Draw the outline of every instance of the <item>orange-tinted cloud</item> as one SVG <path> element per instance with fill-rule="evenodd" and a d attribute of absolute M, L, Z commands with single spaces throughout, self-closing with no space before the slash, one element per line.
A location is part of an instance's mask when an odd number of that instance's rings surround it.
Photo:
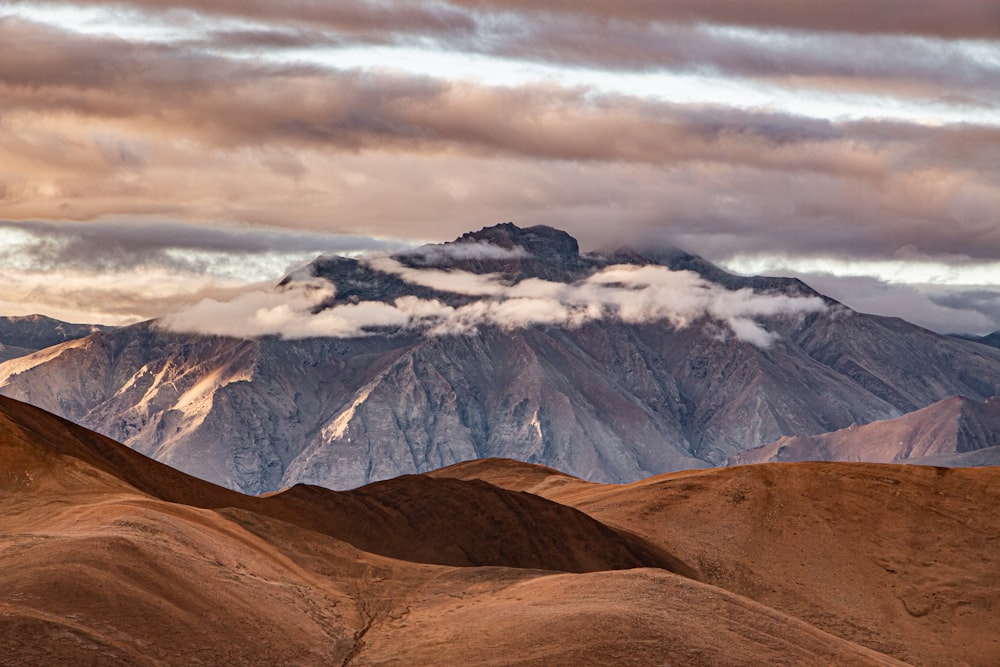
<path fill-rule="evenodd" d="M 587 0 L 555 3 L 538 0 L 391 0 L 375 3 L 312 2 L 308 0 L 289 0 L 279 3 L 262 0 L 177 0 L 88 0 L 87 6 L 129 7 L 171 15 L 176 21 L 190 20 L 190 11 L 204 18 L 238 18 L 253 21 L 324 27 L 361 34 L 394 32 L 453 35 L 457 32 L 474 32 L 478 22 L 497 21 L 499 16 L 515 23 L 552 16 L 564 18 L 592 18 L 605 23 L 622 22 L 643 25 L 654 23 L 695 24 L 702 23 L 788 30 L 864 34 L 908 34 L 952 38 L 990 39 L 1000 37 L 1000 6 L 990 0 L 953 0 L 945 5 L 935 0 L 907 0 L 903 3 L 844 0 L 835 4 L 821 0 L 759 0 L 751 3 L 741 0 L 629 0 L 625 1 Z"/>
<path fill-rule="evenodd" d="M 931 153 L 920 148 L 934 142 L 962 146 L 972 134 L 978 146 L 1000 137 L 998 128 L 932 128 L 886 124 L 838 124 L 782 114 L 694 107 L 596 95 L 592 91 L 545 86 L 500 88 L 352 71 L 331 71 L 302 66 L 267 66 L 165 47 L 140 46 L 116 39 L 71 36 L 35 25 L 6 20 L 2 32 L 8 51 L 0 66 L 0 82 L 8 113 L 68 113 L 83 117 L 126 122 L 151 134 L 174 132 L 216 146 L 230 148 L 273 144 L 341 150 L 398 150 L 426 153 L 494 154 L 577 161 L 628 161 L 670 164 L 691 161 L 715 161 L 766 168 L 825 171 L 876 179 L 882 168 L 882 147 L 913 143 L 906 160 Z M 118 148 L 116 160 L 140 160 L 139 155 Z"/>
<path fill-rule="evenodd" d="M 179 23 L 200 21 L 205 15 L 245 16 L 261 23 L 245 28 L 211 27 L 188 39 L 153 43 L 84 35 L 14 18 L 0 19 L 0 196 L 5 217 L 85 224 L 111 216 L 210 222 L 219 220 L 309 230 L 334 230 L 432 241 L 450 239 L 467 229 L 506 220 L 566 228 L 590 247 L 648 235 L 718 258 L 767 250 L 849 256 L 886 256 L 909 244 L 924 251 L 989 259 L 1000 257 L 1000 128 L 990 125 L 820 120 L 769 110 L 672 104 L 550 84 L 508 88 L 366 71 L 341 71 L 259 58 L 255 51 L 357 42 L 402 43 L 415 37 L 478 52 L 621 70 L 651 68 L 718 72 L 836 91 L 866 90 L 930 100 L 949 95 L 987 106 L 997 102 L 997 67 L 957 46 L 895 34 L 989 36 L 987 3 L 956 6 L 964 18 L 934 26 L 911 17 L 890 30 L 879 8 L 865 8 L 852 35 L 785 33 L 746 35 L 704 26 L 718 10 L 675 3 L 588 3 L 555 12 L 526 2 L 505 5 L 515 15 L 493 16 L 499 30 L 483 19 L 489 3 L 409 5 L 411 13 L 310 3 L 189 3 L 200 15 L 177 13 L 162 3 L 135 3 Z M 834 31 L 840 19 L 816 3 L 794 11 L 783 4 L 754 10 L 760 20 L 736 11 L 724 23 Z"/>

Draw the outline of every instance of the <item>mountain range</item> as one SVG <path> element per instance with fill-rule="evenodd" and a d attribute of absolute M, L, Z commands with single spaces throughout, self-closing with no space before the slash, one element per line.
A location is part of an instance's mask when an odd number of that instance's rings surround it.
<path fill-rule="evenodd" d="M 993 347 L 1000 348 L 1000 330 L 982 336 L 968 335 L 959 335 L 960 338 L 976 342 Z"/>
<path fill-rule="evenodd" d="M 0 569 L 0 665 L 107 664 L 154 665 L 229 664 L 254 665 L 602 665 L 995 665 L 1000 658 L 998 603 L 999 469 L 836 463 L 784 463 L 671 473 L 620 486 L 588 482 L 545 467 L 504 459 L 481 459 L 422 475 L 398 477 L 345 493 L 302 485 L 264 497 L 248 497 L 170 469 L 98 434 L 28 405 L 0 396 L 0 516 L 4 516 Z"/>
<path fill-rule="evenodd" d="M 177 316 L 91 334 L 0 364 L 0 393 L 52 411 L 190 474 L 245 493 L 260 494 L 303 483 L 343 489 L 478 458 L 502 457 L 551 466 L 592 481 L 625 483 L 668 471 L 713 467 L 786 436 L 812 436 L 906 415 L 956 395 L 980 402 L 1000 392 L 1000 350 L 924 330 L 901 320 L 857 313 L 793 279 L 736 276 L 683 251 L 622 249 L 582 254 L 574 238 L 549 226 L 523 229 L 508 223 L 467 234 L 452 242 L 376 258 L 322 257 L 266 292 L 229 304 L 203 303 Z"/>

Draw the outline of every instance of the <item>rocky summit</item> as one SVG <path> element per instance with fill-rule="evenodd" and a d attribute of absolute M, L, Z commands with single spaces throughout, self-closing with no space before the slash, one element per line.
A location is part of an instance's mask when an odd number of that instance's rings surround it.
<path fill-rule="evenodd" d="M 186 472 L 240 491 L 258 494 L 305 482 L 339 490 L 482 457 L 503 457 L 547 465 L 596 482 L 626 482 L 669 471 L 713 466 L 785 436 L 808 436 L 897 417 L 956 395 L 979 402 L 1000 393 L 1000 349 L 935 334 L 900 320 L 856 313 L 794 279 L 735 276 L 696 256 L 674 249 L 622 249 L 601 253 L 581 253 L 575 238 L 548 226 L 523 229 L 508 223 L 467 234 L 453 241 L 377 258 L 324 257 L 280 282 L 273 294 L 295 294 L 302 285 L 330 287 L 302 318 L 324 318 L 379 308 L 395 318 L 366 324 L 353 335 L 256 335 L 243 338 L 175 331 L 153 321 L 94 334 L 0 364 L 0 393 L 50 410 Z"/>

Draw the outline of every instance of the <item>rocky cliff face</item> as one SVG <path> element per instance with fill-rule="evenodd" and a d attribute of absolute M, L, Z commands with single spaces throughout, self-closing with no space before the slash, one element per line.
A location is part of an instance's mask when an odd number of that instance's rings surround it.
<path fill-rule="evenodd" d="M 737 454 L 788 435 L 810 435 L 894 417 L 958 394 L 978 400 L 1000 393 L 1000 350 L 931 333 L 899 320 L 860 315 L 828 299 L 825 312 L 760 315 L 774 341 L 764 347 L 737 339 L 709 315 L 681 327 L 662 320 L 631 322 L 618 318 L 597 318 L 576 326 L 479 327 L 461 334 L 428 335 L 413 329 L 387 330 L 366 337 L 284 340 L 271 336 L 245 340 L 168 332 L 148 323 L 100 333 L 0 365 L 0 392 L 65 416 L 184 471 L 247 493 L 260 493 L 303 482 L 340 489 L 479 457 L 505 457 L 549 465 L 595 481 L 622 482 L 677 469 L 717 465 Z M 664 266 L 693 272 L 727 289 L 796 297 L 817 295 L 796 280 L 736 277 L 681 251 L 580 255 L 575 240 L 559 230 L 501 225 L 394 259 L 399 266 L 496 275 L 508 285 L 535 279 L 573 284 L 610 265 Z M 316 308 L 413 296 L 461 307 L 476 297 L 414 282 L 351 258 L 325 258 L 305 273 L 334 281 L 337 294 Z"/>

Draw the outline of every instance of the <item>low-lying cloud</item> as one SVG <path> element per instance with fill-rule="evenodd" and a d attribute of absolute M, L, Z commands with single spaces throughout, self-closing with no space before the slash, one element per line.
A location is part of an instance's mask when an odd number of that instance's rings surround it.
<path fill-rule="evenodd" d="M 518 259 L 529 257 L 530 253 L 523 248 L 517 246 L 510 248 L 503 247 L 487 242 L 464 242 L 458 243 L 432 244 L 425 245 L 400 253 L 411 260 L 416 260 L 422 263 L 428 264 L 475 259 L 491 259 L 495 260 Z"/>
<path fill-rule="evenodd" d="M 356 337 L 390 329 L 418 331 L 429 336 L 474 334 L 482 325 L 513 329 L 544 325 L 574 328 L 595 320 L 608 319 L 634 324 L 662 321 L 679 330 L 706 319 L 724 324 L 733 338 L 766 348 L 778 337 L 759 322 L 759 318 L 819 312 L 827 308 L 822 298 L 759 293 L 749 289 L 728 290 L 689 271 L 674 271 L 662 266 L 611 265 L 579 282 L 568 284 L 532 278 L 508 285 L 499 275 L 409 268 L 388 257 L 368 259 L 369 266 L 415 284 L 452 294 L 479 297 L 470 302 L 452 306 L 443 300 L 403 296 L 390 303 L 369 301 L 339 305 L 316 312 L 317 306 L 335 296 L 336 285 L 321 279 L 294 282 L 277 289 L 249 292 L 225 303 L 209 299 L 160 320 L 160 326 L 173 331 L 240 337 L 274 335 L 289 339 L 316 337 Z"/>
<path fill-rule="evenodd" d="M 837 276 L 826 273 L 798 273 L 799 277 L 813 287 L 856 311 L 900 318 L 917 325 L 941 333 L 952 333 L 984 335 L 996 330 L 1000 321 L 1000 291 L 995 288 L 986 289 L 957 285 L 922 285 L 896 284 L 870 276 Z M 792 272 L 779 272 L 786 275 Z"/>

